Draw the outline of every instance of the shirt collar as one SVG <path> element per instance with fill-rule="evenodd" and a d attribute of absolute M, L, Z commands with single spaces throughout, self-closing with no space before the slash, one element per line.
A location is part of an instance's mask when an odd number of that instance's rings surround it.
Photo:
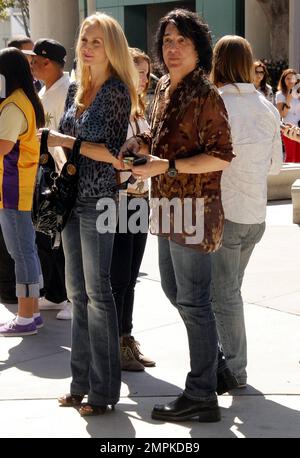
<path fill-rule="evenodd" d="M 47 92 L 47 93 L 51 91 L 55 90 L 66 81 L 69 81 L 70 83 L 70 80 L 68 72 L 64 72 L 62 76 L 61 76 L 47 91 L 45 85 L 40 91 L 39 94 L 40 97 L 44 95 Z"/>
<path fill-rule="evenodd" d="M 178 87 L 187 82 L 194 79 L 203 78 L 204 76 L 204 72 L 201 68 L 197 67 L 183 78 L 179 84 Z M 167 74 L 162 77 L 160 91 L 165 91 L 170 84 L 170 76 L 171 75 Z"/>
<path fill-rule="evenodd" d="M 218 88 L 219 92 L 221 95 L 225 93 L 235 93 L 233 94 L 242 93 L 252 93 L 256 92 L 256 90 L 254 84 L 250 83 L 236 83 L 234 84 L 228 84 L 222 87 Z"/>

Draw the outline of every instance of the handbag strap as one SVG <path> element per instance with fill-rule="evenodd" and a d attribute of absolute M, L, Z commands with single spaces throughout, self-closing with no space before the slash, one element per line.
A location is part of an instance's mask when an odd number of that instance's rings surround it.
<path fill-rule="evenodd" d="M 76 139 L 74 142 L 72 150 L 68 158 L 67 162 L 70 163 L 77 165 L 80 153 L 80 149 L 82 141 L 80 138 L 76 138 Z"/>
<path fill-rule="evenodd" d="M 49 129 L 45 128 L 42 131 L 40 147 L 40 155 L 44 154 L 45 152 L 46 154 L 48 153 L 48 149 L 47 142 L 48 141 Z"/>

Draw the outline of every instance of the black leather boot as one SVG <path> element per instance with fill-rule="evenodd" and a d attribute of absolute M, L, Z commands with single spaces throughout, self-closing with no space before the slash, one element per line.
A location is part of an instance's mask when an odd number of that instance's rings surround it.
<path fill-rule="evenodd" d="M 239 384 L 236 378 L 235 377 L 228 368 L 227 368 L 217 374 L 217 394 L 220 395 L 227 392 L 232 389 L 237 388 Z"/>
<path fill-rule="evenodd" d="M 197 417 L 199 422 L 218 422 L 221 418 L 220 412 L 217 400 L 200 401 L 196 401 L 186 398 L 182 393 L 176 400 L 164 405 L 155 405 L 152 411 L 152 418 L 158 420 L 171 422 L 182 421 L 186 421 Z"/>

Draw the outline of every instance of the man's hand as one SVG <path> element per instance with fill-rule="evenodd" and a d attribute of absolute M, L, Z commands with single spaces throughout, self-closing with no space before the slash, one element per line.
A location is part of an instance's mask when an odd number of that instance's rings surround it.
<path fill-rule="evenodd" d="M 132 168 L 132 172 L 134 176 L 141 180 L 145 180 L 148 178 L 163 174 L 168 170 L 169 166 L 169 161 L 166 159 L 161 159 L 155 156 L 150 156 L 150 154 L 147 158 L 147 164 L 140 166 L 133 166 Z"/>
<path fill-rule="evenodd" d="M 134 158 L 144 157 L 145 154 L 149 156 L 149 151 L 147 145 L 144 144 L 140 138 L 132 137 L 126 141 L 122 146 L 119 153 L 118 158 L 122 165 L 122 169 L 125 170 L 132 169 L 133 165 L 132 163 Z M 125 157 L 131 158 L 131 160 L 124 161 Z"/>
<path fill-rule="evenodd" d="M 129 156 L 133 156 L 148 155 L 149 151 L 148 147 L 140 138 L 136 137 L 131 137 L 124 143 L 120 150 L 119 157 L 120 160 L 123 160 L 124 157 Z"/>

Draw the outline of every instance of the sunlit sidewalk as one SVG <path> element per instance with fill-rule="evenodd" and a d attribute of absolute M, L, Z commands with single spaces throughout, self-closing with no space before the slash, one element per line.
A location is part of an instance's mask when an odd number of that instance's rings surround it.
<path fill-rule="evenodd" d="M 176 311 L 168 302 L 161 290 L 157 260 L 157 237 L 149 236 L 136 292 L 134 319 L 134 336 L 141 344 L 142 351 L 156 361 L 156 368 L 147 368 L 143 373 L 123 372 L 121 399 L 115 411 L 99 417 L 82 418 L 75 408 L 59 408 L 56 397 L 69 391 L 70 322 L 55 320 L 55 311 L 43 312 L 45 327 L 39 331 L 38 335 L 25 338 L 0 338 L 0 402 L 0 437 L 66 437 L 129 438 L 139 437 L 156 438 L 249 437 L 299 437 L 300 425 L 300 287 L 299 276 L 300 228 L 292 224 L 291 203 L 285 202 L 270 205 L 268 209 L 266 233 L 254 252 L 246 272 L 243 291 L 248 340 L 248 388 L 219 397 L 223 421 L 213 424 L 201 424 L 194 420 L 177 425 L 153 421 L 150 415 L 153 404 L 168 402 L 182 390 L 189 367 L 187 343 L 185 329 Z M 8 306 L 10 312 L 15 312 L 16 307 Z M 0 317 L 4 309 L 0 306 Z"/>

